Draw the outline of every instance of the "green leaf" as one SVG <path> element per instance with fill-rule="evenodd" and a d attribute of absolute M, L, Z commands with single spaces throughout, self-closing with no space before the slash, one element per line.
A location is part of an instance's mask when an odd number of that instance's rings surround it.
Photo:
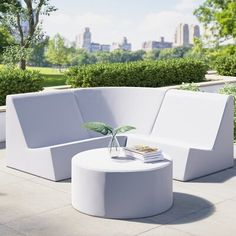
<path fill-rule="evenodd" d="M 131 126 L 122 126 L 115 129 L 115 134 L 122 133 L 124 133 L 131 130 L 136 129 L 135 127 Z"/>
<path fill-rule="evenodd" d="M 91 130 L 99 133 L 103 135 L 105 135 L 112 134 L 113 132 L 113 128 L 106 124 L 101 122 L 88 122 L 83 124 L 83 127 L 89 130 Z"/>

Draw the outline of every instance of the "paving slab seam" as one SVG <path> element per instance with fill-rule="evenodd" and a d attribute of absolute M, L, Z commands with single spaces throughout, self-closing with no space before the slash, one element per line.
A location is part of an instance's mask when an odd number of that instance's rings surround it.
<path fill-rule="evenodd" d="M 2 170 L 0 169 L 1 172 L 11 175 L 15 177 L 16 177 L 26 180 L 32 179 L 28 177 L 23 177 L 16 174 L 10 173 L 4 170 Z M 21 170 L 21 173 L 29 174 L 28 173 L 22 172 Z M 9 168 L 13 170 L 15 169 Z M 34 178 L 34 176 L 31 177 Z"/>
<path fill-rule="evenodd" d="M 137 236 L 141 235 L 150 231 L 161 227 L 165 225 L 158 225 L 160 226 L 156 226 L 154 227 L 141 232 L 134 235 L 132 236 Z"/>
<path fill-rule="evenodd" d="M 236 195 L 233 196 L 233 197 L 222 200 L 213 204 L 213 206 L 221 204 L 229 200 L 236 201 L 232 199 L 236 198 Z M 202 210 L 202 209 L 201 208 L 201 210 Z"/>
<path fill-rule="evenodd" d="M 168 227 L 169 224 L 179 221 L 179 220 L 195 214 L 203 210 L 207 209 L 214 208 L 214 204 L 211 206 L 207 207 L 203 207 L 198 210 L 187 214 L 182 216 L 177 219 L 169 221 L 165 223 L 163 223 L 160 225 L 154 227 L 150 229 L 144 231 L 133 236 L 143 235 L 142 234 L 157 228 L 165 226 Z M 155 220 L 150 220 L 154 223 L 156 223 Z M 192 236 L 196 236 L 198 235 L 194 235 Z M 189 234 L 188 231 L 187 233 Z M 182 232 L 184 232 L 183 230 Z"/>
<path fill-rule="evenodd" d="M 70 193 L 70 191 L 58 190 L 60 189 L 56 188 L 50 186 L 46 184 L 41 183 L 33 181 L 33 179 L 25 179 L 28 181 L 32 183 L 37 184 L 41 186 L 46 187 L 50 189 L 52 189 L 61 193 L 68 193 L 66 194 Z M 50 181 L 49 179 L 48 181 Z"/>
<path fill-rule="evenodd" d="M 229 197 L 231 198 L 226 198 L 215 202 L 214 204 L 212 203 L 214 205 L 220 203 L 224 201 L 229 200 L 236 197 L 236 191 L 234 196 L 234 193 L 233 196 Z M 201 192 L 210 197 L 211 196 L 216 196 L 214 194 L 210 194 L 203 190 L 203 192 L 201 189 L 200 193 Z M 189 188 L 191 188 L 189 189 L 195 191 L 196 189 L 196 188 L 191 186 L 186 186 Z M 197 194 L 194 196 L 199 196 Z"/>
<path fill-rule="evenodd" d="M 174 228 L 176 231 L 182 232 L 190 235 L 191 236 L 197 236 L 199 235 L 195 234 L 182 230 Z M 171 229 L 173 229 L 171 227 L 167 226 L 166 227 L 166 228 Z"/>
<path fill-rule="evenodd" d="M 187 217 L 198 213 L 205 210 L 205 209 L 212 208 L 210 207 L 207 207 L 203 208 L 200 210 L 193 213 L 189 214 L 184 217 L 182 217 L 178 219 L 171 222 L 172 223 L 178 222 L 179 220 Z M 171 229 L 173 229 L 181 231 L 186 233 L 190 234 L 192 234 L 186 231 L 181 230 L 177 228 L 176 229 L 176 225 L 181 225 L 179 224 L 172 224 L 171 227 L 167 225 L 165 226 Z M 193 236 L 197 236 L 199 235 L 193 234 Z M 208 216 L 208 217 L 212 217 L 210 216 L 212 215 Z"/>
<path fill-rule="evenodd" d="M 155 227 L 144 231 L 140 233 L 133 235 L 134 236 L 139 236 L 151 231 L 152 231 L 158 228 L 165 227 L 169 229 L 172 229 L 173 231 L 173 228 L 169 227 L 165 225 L 161 225 L 156 227 Z M 174 228 L 174 231 L 175 230 L 181 232 L 182 232 L 189 235 L 190 236 L 198 236 L 198 235 L 187 232 L 179 229 Z"/>
<path fill-rule="evenodd" d="M 21 220 L 28 219 L 26 218 L 31 218 L 31 217 L 40 215 L 53 211 L 63 208 L 65 208 L 69 206 L 73 207 L 70 205 L 72 204 L 67 204 L 56 208 L 55 208 L 48 210 L 42 211 L 37 213 L 31 214 L 27 216 L 23 217 L 20 217 L 16 219 L 8 221 L 4 223 L 1 223 L 1 224 L 6 226 L 9 227 L 11 227 L 7 224 Z"/>

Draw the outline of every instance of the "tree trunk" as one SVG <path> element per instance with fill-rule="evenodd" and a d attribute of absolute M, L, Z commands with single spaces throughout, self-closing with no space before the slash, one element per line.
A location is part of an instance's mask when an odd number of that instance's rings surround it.
<path fill-rule="evenodd" d="M 25 59 L 21 59 L 19 64 L 19 68 L 22 70 L 25 70 L 26 68 L 26 60 Z"/>

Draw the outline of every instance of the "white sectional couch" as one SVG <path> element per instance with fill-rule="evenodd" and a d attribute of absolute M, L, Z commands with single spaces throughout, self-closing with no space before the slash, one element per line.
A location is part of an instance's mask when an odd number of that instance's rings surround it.
<path fill-rule="evenodd" d="M 77 153 L 85 150 L 108 146 L 109 137 L 102 137 L 95 133 L 86 131 L 82 126 L 83 122 L 94 121 L 99 121 L 107 123 L 115 127 L 127 124 L 137 127 L 134 133 L 119 137 L 120 145 L 131 145 L 137 143 L 157 144 L 168 154 L 173 158 L 173 175 L 175 179 L 185 181 L 228 168 L 233 166 L 233 98 L 225 95 L 202 93 L 174 90 L 166 90 L 158 88 L 105 88 L 75 89 L 71 90 L 13 95 L 7 96 L 7 114 L 6 143 L 7 165 L 11 167 L 56 181 L 71 177 L 71 158 Z"/>

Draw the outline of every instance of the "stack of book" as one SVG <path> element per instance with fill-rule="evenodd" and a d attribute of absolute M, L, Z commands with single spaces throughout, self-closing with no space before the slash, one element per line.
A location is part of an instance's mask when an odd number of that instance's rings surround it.
<path fill-rule="evenodd" d="M 144 145 L 137 145 L 133 147 L 125 147 L 124 150 L 126 156 L 130 156 L 134 158 L 138 159 L 144 162 L 144 163 L 160 161 L 164 160 L 164 158 L 161 150 L 155 147 L 152 147 Z"/>

